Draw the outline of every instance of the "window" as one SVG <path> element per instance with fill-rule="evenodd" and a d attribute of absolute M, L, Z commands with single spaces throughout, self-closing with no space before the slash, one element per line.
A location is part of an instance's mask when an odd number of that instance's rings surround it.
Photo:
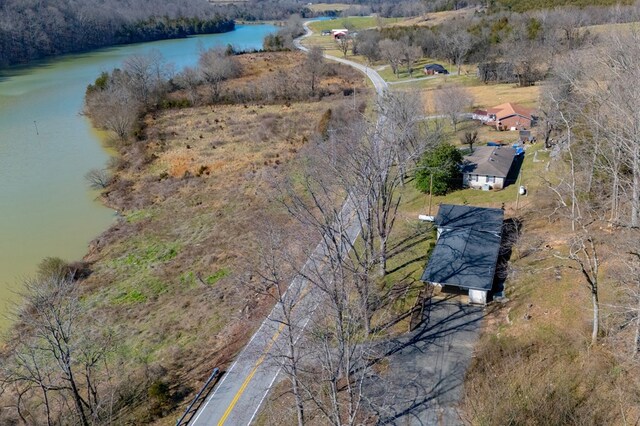
<path fill-rule="evenodd" d="M 487 176 L 487 180 L 486 178 L 487 183 L 495 183 L 495 177 L 493 176 Z"/>
<path fill-rule="evenodd" d="M 471 174 L 469 178 L 470 181 L 473 182 L 477 182 L 478 180 L 478 175 L 475 175 Z"/>

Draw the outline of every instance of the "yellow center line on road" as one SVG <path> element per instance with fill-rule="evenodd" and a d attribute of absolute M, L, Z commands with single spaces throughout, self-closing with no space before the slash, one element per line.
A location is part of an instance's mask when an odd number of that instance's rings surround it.
<path fill-rule="evenodd" d="M 260 365 L 264 362 L 267 354 L 284 328 L 286 324 L 282 323 L 272 337 L 269 343 L 263 352 L 261 356 L 257 361 L 252 370 L 245 380 L 236 394 L 232 400 L 229 406 L 225 412 L 223 416 L 218 423 L 217 426 L 223 426 L 231 412 L 241 396 L 244 392 L 249 383 L 252 379 Z"/>
<path fill-rule="evenodd" d="M 286 325 L 283 321 L 280 325 L 278 329 L 271 338 L 270 342 L 264 350 L 260 358 L 256 362 L 252 370 L 246 378 L 238 391 L 235 395 L 222 417 L 217 424 L 217 426 L 223 426 L 233 409 L 244 392 L 249 383 L 252 379 L 260 365 L 264 362 L 265 358 Z M 311 290 L 311 286 L 307 286 L 297 298 L 296 305 L 298 301 L 302 300 Z"/>

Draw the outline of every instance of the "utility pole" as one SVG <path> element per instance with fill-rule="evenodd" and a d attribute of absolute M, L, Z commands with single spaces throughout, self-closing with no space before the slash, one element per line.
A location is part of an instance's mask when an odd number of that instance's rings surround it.
<path fill-rule="evenodd" d="M 520 166 L 520 171 L 518 179 L 517 188 L 517 194 L 515 210 L 517 214 L 519 208 L 520 188 L 522 183 L 522 179 L 524 162 L 524 158 L 523 157 L 521 168 Z"/>
<path fill-rule="evenodd" d="M 429 204 L 428 215 L 431 216 L 432 203 L 433 181 L 433 173 L 431 173 L 430 178 L 429 200 Z"/>

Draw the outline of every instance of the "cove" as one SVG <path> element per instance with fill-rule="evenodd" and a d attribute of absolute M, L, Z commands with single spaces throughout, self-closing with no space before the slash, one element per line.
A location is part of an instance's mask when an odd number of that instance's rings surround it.
<path fill-rule="evenodd" d="M 238 50 L 262 48 L 262 39 L 277 28 L 271 25 L 238 25 L 232 32 L 114 47 L 45 61 L 33 66 L 13 69 L 0 76 L 0 328 L 6 327 L 7 322 L 4 316 L 16 300 L 16 294 L 25 278 L 33 276 L 38 263 L 46 256 L 59 257 L 66 260 L 80 260 L 86 251 L 88 243 L 106 229 L 115 219 L 115 213 L 96 201 L 97 193 L 90 191 L 84 176 L 91 168 L 104 168 L 110 154 L 103 144 L 104 136 L 94 129 L 86 118 L 80 115 L 86 87 L 102 72 L 118 67 L 127 56 L 157 50 L 179 70 L 188 65 L 196 65 L 200 49 L 231 44 Z"/>

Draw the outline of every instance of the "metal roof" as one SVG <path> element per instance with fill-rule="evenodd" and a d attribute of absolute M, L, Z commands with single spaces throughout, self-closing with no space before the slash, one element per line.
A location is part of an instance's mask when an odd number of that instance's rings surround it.
<path fill-rule="evenodd" d="M 440 228 L 439 237 L 422 277 L 422 281 L 455 286 L 466 289 L 472 289 L 489 291 L 492 287 L 501 243 L 501 237 L 504 214 L 502 209 L 463 205 L 441 204 L 434 223 Z"/>
<path fill-rule="evenodd" d="M 493 233 L 497 235 L 501 235 L 504 216 L 504 210 L 497 208 L 488 208 L 464 205 L 441 204 L 437 215 L 435 219 L 435 223 L 438 227 L 447 229 L 462 228 L 475 230 Z"/>
<path fill-rule="evenodd" d="M 481 290 L 488 291 L 492 288 L 499 251 L 501 239 L 499 235 L 469 228 L 443 230 L 432 253 L 428 264 L 422 276 L 422 281 L 447 285 L 452 285 L 460 288 Z"/>

